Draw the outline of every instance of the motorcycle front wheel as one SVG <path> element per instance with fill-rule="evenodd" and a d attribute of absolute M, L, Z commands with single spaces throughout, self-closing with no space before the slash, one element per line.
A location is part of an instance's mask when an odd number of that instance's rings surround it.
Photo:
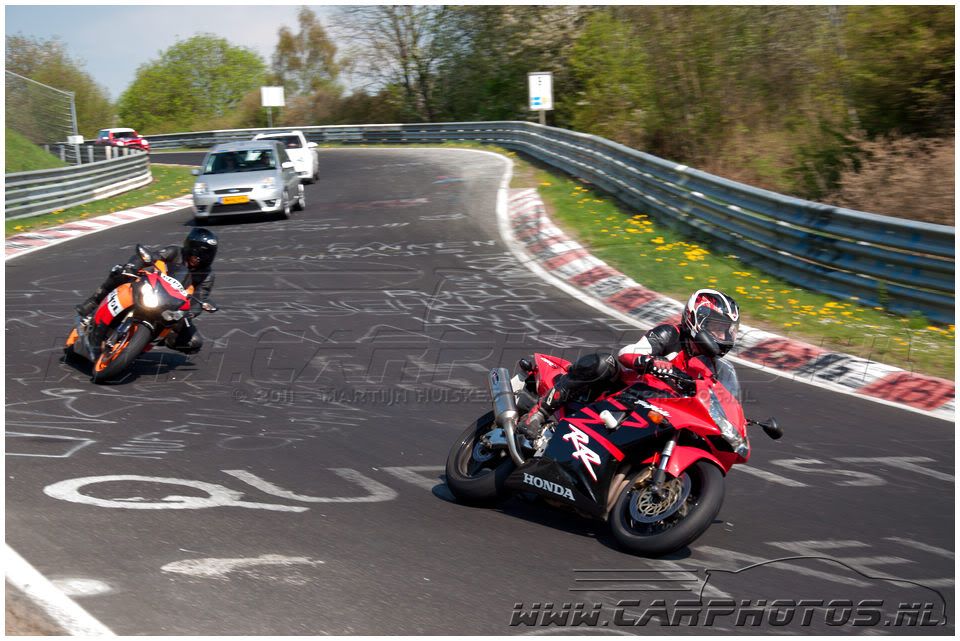
<path fill-rule="evenodd" d="M 150 342 L 153 337 L 150 329 L 134 321 L 123 336 L 115 336 L 113 344 L 100 355 L 93 365 L 92 381 L 99 384 L 104 383 L 119 376 L 130 366 L 143 351 Z"/>
<path fill-rule="evenodd" d="M 717 465 L 701 460 L 685 470 L 678 478 L 668 476 L 662 487 L 662 496 L 658 498 L 650 491 L 651 469 L 647 468 L 635 475 L 621 492 L 610 514 L 610 524 L 612 532 L 619 545 L 631 553 L 643 556 L 660 556 L 674 551 L 692 542 L 707 529 L 720 510 L 724 494 L 724 477 Z"/>
<path fill-rule="evenodd" d="M 445 467 L 446 482 L 452 493 L 458 501 L 471 504 L 490 504 L 504 497 L 506 493 L 504 485 L 506 479 L 516 467 L 505 449 L 487 450 L 480 441 L 481 437 L 495 427 L 492 412 L 485 415 L 466 428 L 451 448 Z"/>

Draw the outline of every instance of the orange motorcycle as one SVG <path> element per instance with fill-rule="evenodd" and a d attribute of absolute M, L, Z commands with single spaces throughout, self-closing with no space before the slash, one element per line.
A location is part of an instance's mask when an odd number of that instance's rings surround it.
<path fill-rule="evenodd" d="M 64 349 L 66 357 L 79 356 L 93 363 L 92 378 L 93 383 L 103 383 L 117 378 L 127 371 L 140 354 L 150 351 L 155 344 L 162 344 L 175 325 L 190 314 L 193 286 L 184 287 L 178 279 L 169 273 L 164 261 L 155 257 L 147 248 L 138 244 L 137 251 L 144 265 L 136 273 L 128 272 L 122 274 L 135 280 L 120 285 L 105 298 L 90 318 L 79 318 L 67 339 Z M 209 303 L 202 303 L 201 311 L 214 312 L 217 308 Z"/>

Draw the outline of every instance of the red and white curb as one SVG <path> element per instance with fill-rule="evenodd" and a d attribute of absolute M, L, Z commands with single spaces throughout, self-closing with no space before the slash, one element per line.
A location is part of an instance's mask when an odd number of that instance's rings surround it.
<path fill-rule="evenodd" d="M 811 344 L 742 325 L 740 341 L 734 355 L 735 361 L 797 380 L 860 396 L 952 421 L 955 413 L 955 382 L 920 374 L 847 354 L 831 352 Z M 536 189 L 510 189 L 507 195 L 507 230 L 502 228 L 536 264 L 529 266 L 541 275 L 559 281 L 592 299 L 587 302 L 619 317 L 624 317 L 643 329 L 648 329 L 658 324 L 678 322 L 684 304 L 666 297 L 636 282 L 596 257 L 551 222 Z"/>
<path fill-rule="evenodd" d="M 153 204 L 83 220 L 77 220 L 37 231 L 12 235 L 5 240 L 5 260 L 32 252 L 80 237 L 122 225 L 139 221 L 186 208 L 192 206 L 192 196 L 187 195 Z"/>

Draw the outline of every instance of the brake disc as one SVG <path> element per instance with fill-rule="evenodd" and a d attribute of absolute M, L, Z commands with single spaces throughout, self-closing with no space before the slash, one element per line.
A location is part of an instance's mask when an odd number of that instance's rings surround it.
<path fill-rule="evenodd" d="M 658 500 L 654 497 L 650 485 L 646 484 L 639 488 L 634 490 L 629 504 L 631 517 L 634 521 L 644 523 L 653 523 L 661 521 L 677 512 L 689 496 L 691 489 L 690 475 L 684 474 L 678 478 L 672 478 L 662 484 L 661 489 L 662 499 Z"/>

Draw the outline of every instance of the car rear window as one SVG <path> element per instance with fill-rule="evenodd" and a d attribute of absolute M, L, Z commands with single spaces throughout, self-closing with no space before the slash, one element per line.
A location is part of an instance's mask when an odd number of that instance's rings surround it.
<path fill-rule="evenodd" d="M 214 152 L 208 157 L 204 167 L 203 174 L 215 174 L 267 170 L 276 168 L 274 153 L 270 149 L 258 150 Z"/>
<path fill-rule="evenodd" d="M 288 136 L 273 136 L 265 137 L 271 140 L 275 140 L 283 144 L 285 148 L 290 149 L 302 148 L 303 146 L 300 137 L 295 135 Z"/>

